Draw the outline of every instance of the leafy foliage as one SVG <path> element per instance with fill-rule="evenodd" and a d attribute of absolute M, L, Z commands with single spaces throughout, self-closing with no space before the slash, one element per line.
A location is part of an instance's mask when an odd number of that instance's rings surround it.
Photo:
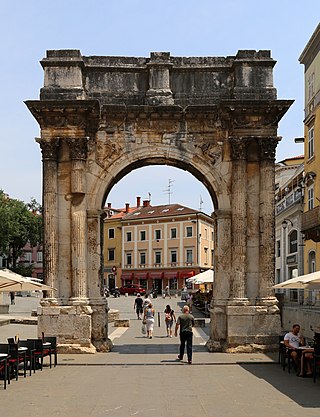
<path fill-rule="evenodd" d="M 29 242 L 32 247 L 42 242 L 42 225 L 41 206 L 33 199 L 27 204 L 20 200 L 12 199 L 0 189 L 0 255 L 5 256 L 8 261 L 8 265 L 12 266 L 12 268 L 16 268 L 16 264 L 18 257 L 22 254 L 22 250 L 27 243 Z"/>

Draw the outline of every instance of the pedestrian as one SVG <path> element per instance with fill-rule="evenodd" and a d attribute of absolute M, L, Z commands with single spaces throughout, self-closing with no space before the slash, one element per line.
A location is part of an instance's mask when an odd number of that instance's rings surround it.
<path fill-rule="evenodd" d="M 137 316 L 137 319 L 140 320 L 143 313 L 143 299 L 141 297 L 140 293 L 138 293 L 136 298 L 134 302 L 134 308 L 136 312 Z"/>
<path fill-rule="evenodd" d="M 143 310 L 145 310 L 145 309 L 151 302 L 151 300 L 149 298 L 147 293 L 146 292 L 145 297 L 143 301 Z"/>
<path fill-rule="evenodd" d="M 167 333 L 167 337 L 171 337 L 172 339 L 172 328 L 174 320 L 176 323 L 176 317 L 174 311 L 170 306 L 171 305 L 167 305 L 164 311 L 165 315 L 165 321 Z"/>
<path fill-rule="evenodd" d="M 14 305 L 15 303 L 15 292 L 10 292 L 10 295 L 11 305 Z"/>
<path fill-rule="evenodd" d="M 165 288 L 165 297 L 167 297 L 168 296 L 171 300 L 170 290 L 168 284 Z"/>
<path fill-rule="evenodd" d="M 180 352 L 178 356 L 178 360 L 182 360 L 184 355 L 185 348 L 185 344 L 187 344 L 187 353 L 188 363 L 192 365 L 192 345 L 193 333 L 192 328 L 195 324 L 194 316 L 189 312 L 189 306 L 184 305 L 182 314 L 178 318 L 176 322 L 175 332 L 175 336 L 177 336 L 179 327 L 180 329 Z"/>
<path fill-rule="evenodd" d="M 152 339 L 153 334 L 154 320 L 155 311 L 153 307 L 151 301 L 148 306 L 145 308 L 144 313 L 144 322 L 146 325 L 147 333 L 147 337 L 150 339 Z"/>
<path fill-rule="evenodd" d="M 189 308 L 190 313 L 192 313 L 193 297 L 193 295 L 192 294 L 188 294 L 186 299 L 187 303 L 187 304 Z"/>

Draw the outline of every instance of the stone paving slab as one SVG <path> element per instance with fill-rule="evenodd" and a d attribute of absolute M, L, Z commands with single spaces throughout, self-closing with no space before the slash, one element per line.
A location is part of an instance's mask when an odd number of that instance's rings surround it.
<path fill-rule="evenodd" d="M 109 301 L 110 306 L 121 310 L 121 317 L 130 319 L 130 328 L 116 328 L 109 325 L 109 335 L 114 337 L 115 350 L 106 354 L 59 355 L 58 359 L 59 365 L 50 369 L 46 358 L 43 371 L 12 382 L 5 392 L 0 380 L 0 414 L 9 417 L 74 417 L 98 417 L 102 416 L 123 417 L 135 416 L 142 417 L 192 417 L 196 416 L 229 417 L 315 417 L 320 415 L 320 377 L 314 385 L 311 378 L 297 378 L 294 373 L 284 372 L 276 360 L 276 355 L 208 353 L 204 344 L 209 329 L 196 329 L 199 333 L 195 333 L 194 361 L 192 365 L 176 360 L 179 339 L 165 337 L 164 327 L 155 327 L 154 339 L 145 339 L 140 332 L 141 322 L 136 319 L 132 308 L 133 298 L 122 298 Z M 19 334 L 21 338 L 36 337 L 36 326 L 12 324 L 0 328 L 0 341 L 6 336 Z M 155 301 L 156 311 L 163 311 L 163 300 Z"/>

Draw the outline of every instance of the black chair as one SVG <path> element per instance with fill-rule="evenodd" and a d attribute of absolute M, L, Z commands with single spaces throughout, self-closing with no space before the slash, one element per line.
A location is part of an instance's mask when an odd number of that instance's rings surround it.
<path fill-rule="evenodd" d="M 51 344 L 51 354 L 54 355 L 54 367 L 58 366 L 57 365 L 57 340 L 56 336 L 44 336 L 43 339 L 44 342 L 50 342 Z"/>
<path fill-rule="evenodd" d="M 25 352 L 26 366 L 28 367 L 29 365 L 30 375 L 31 376 L 32 374 L 32 369 L 35 374 L 35 359 L 34 355 L 35 349 L 35 345 L 33 341 L 25 340 L 19 340 L 19 347 L 27 348 L 27 350 Z"/>
<path fill-rule="evenodd" d="M 314 344 L 313 363 L 313 382 L 316 382 L 318 368 L 320 368 L 320 333 L 315 333 L 314 336 Z"/>
<path fill-rule="evenodd" d="M 17 344 L 8 344 L 9 348 L 9 353 L 10 357 L 9 360 L 9 364 L 11 371 L 11 373 L 15 375 L 16 380 L 18 380 L 19 374 L 19 365 L 23 363 L 24 377 L 26 377 L 26 351 L 20 352 L 19 351 L 19 345 Z"/>
<path fill-rule="evenodd" d="M 47 347 L 49 348 L 43 346 L 43 340 L 41 339 L 26 339 L 29 341 L 33 341 L 34 343 L 34 359 L 36 363 L 36 366 L 38 363 L 41 370 L 43 369 L 43 359 L 47 356 L 49 356 L 50 364 L 50 369 L 52 366 L 51 351 L 51 347 Z"/>
<path fill-rule="evenodd" d="M 283 365 L 285 350 L 284 339 L 284 335 L 280 335 L 279 338 L 278 362 L 279 364 Z"/>
<path fill-rule="evenodd" d="M 0 375 L 3 376 L 4 382 L 4 389 L 6 389 L 7 385 L 7 383 L 10 384 L 10 379 L 9 360 L 9 346 L 5 344 L 0 344 L 0 353 L 4 353 L 8 355 L 7 357 L 0 358 Z"/>
<path fill-rule="evenodd" d="M 10 383 L 8 367 L 8 362 L 7 357 L 3 357 L 5 358 L 0 358 L 0 375 L 3 375 L 4 385 L 4 389 L 6 389 L 7 384 L 7 380 L 8 378 L 8 383 Z"/>

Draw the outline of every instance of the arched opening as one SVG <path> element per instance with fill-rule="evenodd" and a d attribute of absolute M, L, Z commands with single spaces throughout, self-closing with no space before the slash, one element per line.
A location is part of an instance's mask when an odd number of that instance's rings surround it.
<path fill-rule="evenodd" d="M 211 215 L 214 206 L 209 192 L 193 175 L 178 168 L 158 165 L 153 165 L 131 171 L 115 185 L 108 196 L 103 212 L 103 226 L 102 246 L 104 279 L 103 286 L 113 295 L 115 287 L 120 287 L 120 291 L 126 293 L 125 288 L 141 288 L 147 292 L 163 293 L 164 289 L 168 286 L 172 294 L 178 296 L 183 288 L 189 286 L 187 279 L 214 266 L 214 221 Z M 210 297 L 198 296 L 202 306 L 211 304 L 212 284 L 199 287 L 202 292 L 211 290 Z"/>

